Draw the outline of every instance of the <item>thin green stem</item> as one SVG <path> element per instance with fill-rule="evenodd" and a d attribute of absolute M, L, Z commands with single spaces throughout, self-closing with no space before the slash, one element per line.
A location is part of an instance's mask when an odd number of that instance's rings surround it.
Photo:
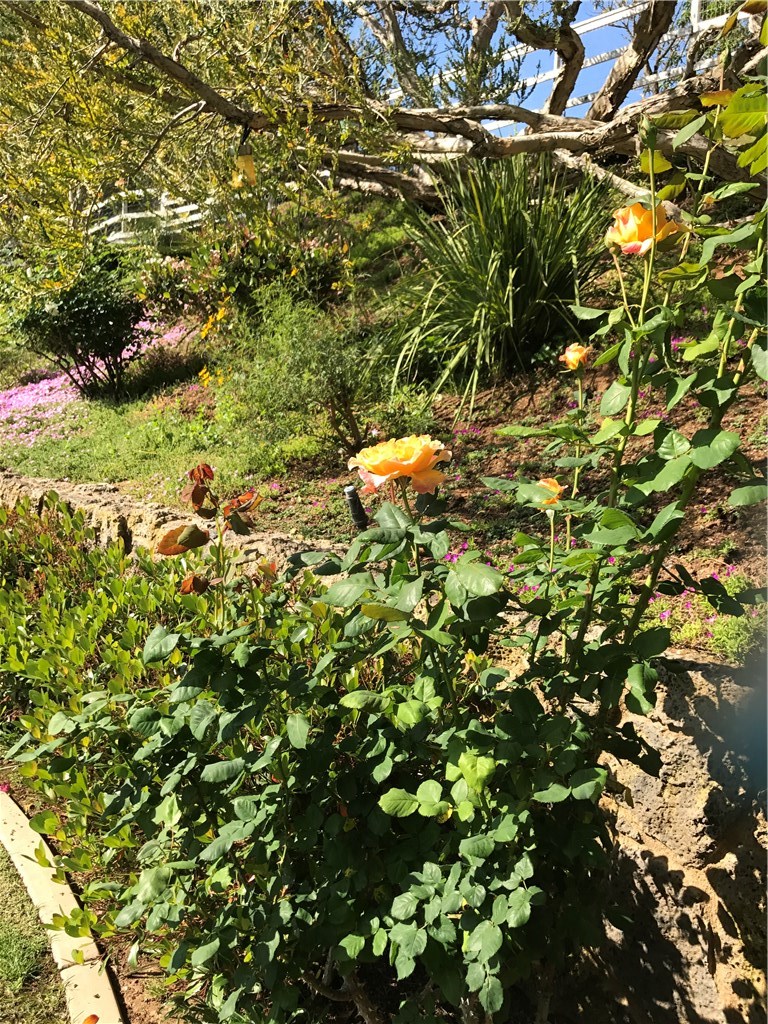
<path fill-rule="evenodd" d="M 455 723 L 458 718 L 458 703 L 455 688 L 448 672 L 442 652 L 438 644 L 433 644 L 433 651 L 439 666 L 440 672 L 450 697 L 452 713 L 452 717 Z"/>
<path fill-rule="evenodd" d="M 415 523 L 415 518 L 407 494 L 407 483 L 403 478 L 399 478 L 398 483 L 402 496 L 405 509 L 412 523 Z M 417 574 L 421 576 L 421 565 L 417 541 L 413 540 L 412 545 L 415 567 Z"/>
<path fill-rule="evenodd" d="M 623 305 L 629 321 L 632 326 L 635 327 L 635 321 L 630 309 L 626 289 L 624 278 L 618 259 L 615 252 L 611 251 L 611 255 L 617 272 L 623 301 Z"/>
<path fill-rule="evenodd" d="M 548 563 L 549 572 L 552 573 L 554 566 L 555 537 L 554 512 L 550 510 L 547 513 L 550 524 L 550 541 L 549 564 Z"/>
<path fill-rule="evenodd" d="M 611 482 L 606 506 L 611 509 L 615 507 L 618 496 L 622 473 L 623 458 L 634 423 L 640 382 L 647 366 L 651 351 L 645 339 L 643 343 L 644 347 L 640 352 L 641 341 L 637 338 L 635 357 L 632 363 L 630 393 L 624 419 L 626 429 L 616 447 L 611 475 Z M 582 650 L 585 637 L 591 623 L 596 592 L 604 562 L 604 555 L 595 561 L 590 577 L 579 627 L 571 653 L 571 666 L 574 666 Z M 650 148 L 650 182 L 653 238 L 651 248 L 645 262 L 643 290 L 636 326 L 643 326 L 656 252 L 656 204 L 655 181 L 653 169 L 653 150 Z"/>

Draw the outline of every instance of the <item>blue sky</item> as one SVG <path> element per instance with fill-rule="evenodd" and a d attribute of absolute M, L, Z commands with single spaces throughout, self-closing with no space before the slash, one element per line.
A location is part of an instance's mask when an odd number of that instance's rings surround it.
<path fill-rule="evenodd" d="M 587 60 L 593 56 L 623 47 L 628 41 L 628 33 L 620 25 L 607 25 L 581 34 L 585 48 Z M 580 74 L 573 94 L 573 98 L 598 91 L 604 82 L 612 66 L 612 62 L 606 62 L 590 67 L 584 68 Z M 553 55 L 540 52 L 527 56 L 523 62 L 522 73 L 523 77 L 535 75 L 539 64 L 542 72 L 553 67 Z M 552 80 L 537 85 L 535 91 L 526 102 L 526 106 L 536 109 L 542 106 L 552 88 Z M 593 3 L 586 0 L 581 6 L 575 24 L 593 18 L 598 12 Z M 577 116 L 586 114 L 588 103 L 579 106 L 569 107 L 566 113 Z M 609 7 L 617 11 L 630 5 L 631 0 L 618 0 Z M 628 98 L 628 103 L 641 97 L 641 92 L 636 89 Z"/>

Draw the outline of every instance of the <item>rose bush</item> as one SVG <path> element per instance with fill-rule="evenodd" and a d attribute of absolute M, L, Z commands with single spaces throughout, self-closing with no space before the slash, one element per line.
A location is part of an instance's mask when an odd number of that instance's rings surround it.
<path fill-rule="evenodd" d="M 282 578 L 259 586 L 230 576 L 224 629 L 167 621 L 151 631 L 142 653 L 148 672 L 127 691 L 108 671 L 86 681 L 64 706 L 52 703 L 53 682 L 41 681 L 16 752 L 28 777 L 59 807 L 34 821 L 39 831 L 56 836 L 58 870 L 115 868 L 108 884 L 89 874 L 80 914 L 54 920 L 77 935 L 89 925 L 104 936 L 130 930 L 133 960 L 141 950 L 157 956 L 173 987 L 205 1021 L 331 1020 L 339 1005 L 371 1024 L 505 1021 L 520 1008 L 546 1023 L 552 993 L 584 947 L 599 943 L 612 845 L 607 808 L 597 805 L 609 781 L 604 754 L 611 753 L 657 772 L 659 763 L 620 712 L 645 713 L 653 706 L 657 658 L 669 645 L 669 630 L 644 617 L 653 593 L 696 592 L 722 613 L 738 615 L 762 593 L 728 590 L 713 577 L 697 581 L 669 555 L 701 478 L 712 470 L 738 478 L 729 502 L 736 507 L 765 498 L 766 478 L 740 451 L 740 435 L 722 425 L 746 382 L 768 378 L 764 315 L 766 298 L 765 209 L 737 228 L 712 224 L 705 175 L 692 174 L 687 227 L 677 263 L 659 261 L 660 217 L 654 167 L 655 127 L 644 126 L 649 172 L 648 207 L 633 215 L 637 233 L 618 270 L 640 263 L 640 296 L 611 310 L 573 306 L 573 317 L 593 326 L 594 366 L 617 364 L 616 378 L 600 400 L 600 428 L 591 428 L 583 400 L 584 357 L 572 369 L 578 389 L 576 406 L 550 427 L 510 426 L 506 434 L 546 437 L 555 478 L 486 481 L 530 510 L 531 531 L 517 533 L 513 572 L 506 578 L 469 549 L 450 561 L 445 501 L 420 493 L 411 507 L 405 483 L 433 492 L 449 454 L 429 437 L 410 437 L 365 450 L 353 461 L 368 488 L 399 485 L 401 504 L 387 501 L 342 559 L 325 551 L 298 555 Z M 674 289 L 706 283 L 722 303 L 709 336 L 672 351 L 671 338 L 683 315 Z M 694 397 L 708 423 L 689 432 L 638 414 L 639 389 L 652 389 L 669 412 L 687 395 Z M 709 265 L 721 245 L 750 251 L 735 271 L 714 277 Z M 513 647 L 521 667 L 513 678 L 491 652 Z M 720 144 L 717 112 L 702 115 L 698 126 Z M 26 666 L 7 666 L 23 681 Z"/>

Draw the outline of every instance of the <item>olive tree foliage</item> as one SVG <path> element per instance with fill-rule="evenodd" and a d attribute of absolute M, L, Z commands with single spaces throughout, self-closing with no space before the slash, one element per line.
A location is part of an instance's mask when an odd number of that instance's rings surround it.
<path fill-rule="evenodd" d="M 0 233 L 16 247 L 55 243 L 56 251 L 77 251 L 102 201 L 124 188 L 164 191 L 210 206 L 221 215 L 246 215 L 259 205 L 287 194 L 299 199 L 321 186 L 328 196 L 348 187 L 377 194 L 399 194 L 428 206 L 439 202 L 433 180 L 447 159 L 502 159 L 515 153 L 550 151 L 559 159 L 622 182 L 600 166 L 601 158 L 636 152 L 636 126 L 642 114 L 695 106 L 697 93 L 721 85 L 721 70 L 691 76 L 675 88 L 628 107 L 622 105 L 672 21 L 676 4 L 653 0 L 633 22 L 630 38 L 584 118 L 563 116 L 584 60 L 584 47 L 574 27 L 581 3 L 437 0 L 406 4 L 385 0 L 184 0 L 128 0 L 99 3 L 94 0 L 8 0 L 0 5 L 0 173 Z M 541 111 L 526 108 L 517 60 L 508 53 L 518 43 L 559 59 L 559 74 Z M 709 170 L 729 181 L 744 176 L 731 155 L 718 150 L 710 157 Z M 712 144 L 696 133 L 677 149 L 692 160 L 702 162 Z M 526 132 L 502 138 L 488 130 L 487 122 L 500 117 L 523 122 Z M 248 179 L 234 176 L 237 152 L 248 146 L 255 166 Z M 755 38 L 738 68 L 754 69 L 758 45 Z M 660 132 L 660 151 L 670 146 L 672 133 Z"/>

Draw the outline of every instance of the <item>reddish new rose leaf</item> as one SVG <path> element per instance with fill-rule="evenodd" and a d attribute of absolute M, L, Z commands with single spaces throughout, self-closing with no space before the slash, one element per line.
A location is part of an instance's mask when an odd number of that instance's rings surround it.
<path fill-rule="evenodd" d="M 199 511 L 205 502 L 210 492 L 207 486 L 201 482 L 192 481 L 183 489 L 180 496 L 182 501 L 191 503 L 195 511 Z"/>
<path fill-rule="evenodd" d="M 225 517 L 228 517 L 233 511 L 237 511 L 242 514 L 247 511 L 254 511 L 261 503 L 264 499 L 264 495 L 257 495 L 255 489 L 252 488 L 238 496 L 225 503 L 222 510 Z"/>
<path fill-rule="evenodd" d="M 214 476 L 214 470 L 207 464 L 203 463 L 198 465 L 188 472 L 189 479 L 197 483 L 204 484 L 206 480 L 213 480 Z"/>
<path fill-rule="evenodd" d="M 164 555 L 174 555 L 183 554 L 189 550 L 205 545 L 210 539 L 209 533 L 192 524 L 176 527 L 167 533 L 158 544 L 156 549 L 157 553 Z"/>
<path fill-rule="evenodd" d="M 193 573 L 186 577 L 182 582 L 180 586 L 180 594 L 203 594 L 208 589 L 210 584 L 208 580 Z"/>

